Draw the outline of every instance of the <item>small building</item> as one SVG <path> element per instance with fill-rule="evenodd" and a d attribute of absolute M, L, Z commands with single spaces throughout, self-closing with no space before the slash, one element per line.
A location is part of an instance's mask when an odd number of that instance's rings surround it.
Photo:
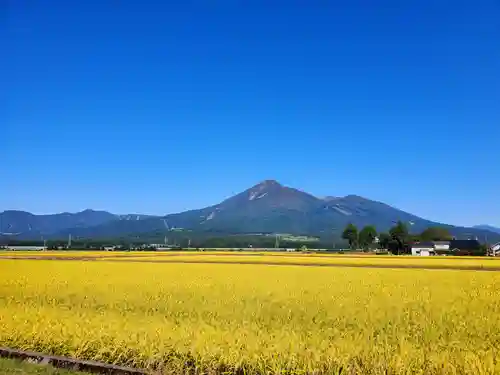
<path fill-rule="evenodd" d="M 468 239 L 464 240 L 451 240 L 450 243 L 449 249 L 454 252 L 459 252 L 465 254 L 472 254 L 480 250 L 481 246 L 481 243 L 476 239 Z"/>
<path fill-rule="evenodd" d="M 161 246 L 154 246 L 154 249 L 157 251 L 168 251 L 172 250 L 172 248 L 168 246 L 163 245 Z"/>
<path fill-rule="evenodd" d="M 500 242 L 498 242 L 490 247 L 489 255 L 494 256 L 500 256 Z"/>
<path fill-rule="evenodd" d="M 411 245 L 411 254 L 414 256 L 428 256 L 435 255 L 435 247 L 433 242 L 421 242 Z"/>
<path fill-rule="evenodd" d="M 146 245 L 146 249 L 150 250 L 163 251 L 179 250 L 180 248 L 180 246 L 175 244 L 170 245 L 166 244 L 148 244 L 150 245 Z"/>
<path fill-rule="evenodd" d="M 433 241 L 435 251 L 449 251 L 450 249 L 450 241 Z"/>
<path fill-rule="evenodd" d="M 16 251 L 42 251 L 46 249 L 46 247 L 44 246 L 31 246 L 27 245 L 13 246 L 7 245 L 6 248 L 7 250 Z"/>

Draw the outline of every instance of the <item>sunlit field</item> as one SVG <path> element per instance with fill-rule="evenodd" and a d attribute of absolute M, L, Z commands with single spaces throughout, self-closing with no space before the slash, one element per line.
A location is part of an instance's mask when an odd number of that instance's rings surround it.
<path fill-rule="evenodd" d="M 0 345 L 157 370 L 167 373 L 214 373 L 281 374 L 285 373 L 410 374 L 500 374 L 500 272 L 330 267 L 301 267 L 246 264 L 187 264 L 92 261 L 6 260 L 0 260 Z"/>
<path fill-rule="evenodd" d="M 288 255 L 284 253 L 277 255 L 268 254 L 264 255 L 251 254 L 242 254 L 234 255 L 230 253 L 220 254 L 213 254 L 193 253 L 191 254 L 171 254 L 135 257 L 111 258 L 105 258 L 100 260 L 105 261 L 119 261 L 156 262 L 187 263 L 233 263 L 289 265 L 332 266 L 383 267 L 406 268 L 433 268 L 444 269 L 448 268 L 452 269 L 456 268 L 461 269 L 500 269 L 500 259 L 496 258 L 480 257 L 429 257 L 391 256 L 387 257 L 381 256 L 374 256 L 310 255 L 306 254 Z"/>
<path fill-rule="evenodd" d="M 0 253 L 0 259 L 9 257 L 24 258 L 36 258 L 79 259 L 96 260 L 110 262 L 143 262 L 188 263 L 230 263 L 290 265 L 325 266 L 381 267 L 406 268 L 491 270 L 500 270 L 500 258 L 484 257 L 437 256 L 429 257 L 362 255 L 339 254 L 329 253 L 271 252 L 210 251 L 168 251 L 164 252 L 146 251 L 117 252 L 99 251 L 29 251 L 25 252 L 9 251 Z"/>

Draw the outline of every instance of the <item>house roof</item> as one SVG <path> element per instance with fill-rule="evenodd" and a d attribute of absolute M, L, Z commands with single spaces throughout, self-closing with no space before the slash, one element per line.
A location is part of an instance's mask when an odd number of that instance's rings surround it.
<path fill-rule="evenodd" d="M 451 241 L 450 242 L 450 248 L 454 249 L 467 250 L 478 249 L 480 246 L 480 242 L 477 240 L 453 240 Z"/>
<path fill-rule="evenodd" d="M 432 242 L 420 242 L 418 243 L 412 244 L 411 248 L 434 248 L 434 243 Z"/>
<path fill-rule="evenodd" d="M 449 245 L 450 243 L 450 241 L 433 241 L 434 244 L 441 245 Z"/>

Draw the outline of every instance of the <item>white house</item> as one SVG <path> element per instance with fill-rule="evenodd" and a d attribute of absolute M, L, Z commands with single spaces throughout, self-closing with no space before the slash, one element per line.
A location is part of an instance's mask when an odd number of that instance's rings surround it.
<path fill-rule="evenodd" d="M 433 242 L 421 242 L 419 243 L 413 244 L 411 247 L 411 254 L 414 256 L 426 256 L 435 255 L 435 247 Z"/>
<path fill-rule="evenodd" d="M 433 242 L 434 246 L 434 249 L 437 250 L 441 250 L 446 251 L 450 250 L 450 241 L 435 241 Z"/>
<path fill-rule="evenodd" d="M 500 242 L 495 244 L 490 247 L 490 254 L 493 256 L 500 256 Z"/>
<path fill-rule="evenodd" d="M 7 249 L 7 250 L 18 251 L 42 251 L 46 249 L 45 246 L 9 246 L 8 244 Z"/>

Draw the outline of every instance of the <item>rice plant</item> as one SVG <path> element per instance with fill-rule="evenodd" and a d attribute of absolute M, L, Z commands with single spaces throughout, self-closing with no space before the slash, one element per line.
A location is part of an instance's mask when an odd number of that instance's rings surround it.
<path fill-rule="evenodd" d="M 0 260 L 0 345 L 157 370 L 167 373 L 314 374 L 500 374 L 500 272 L 364 268 L 298 267 L 246 264 L 200 264 L 11 260 Z"/>

